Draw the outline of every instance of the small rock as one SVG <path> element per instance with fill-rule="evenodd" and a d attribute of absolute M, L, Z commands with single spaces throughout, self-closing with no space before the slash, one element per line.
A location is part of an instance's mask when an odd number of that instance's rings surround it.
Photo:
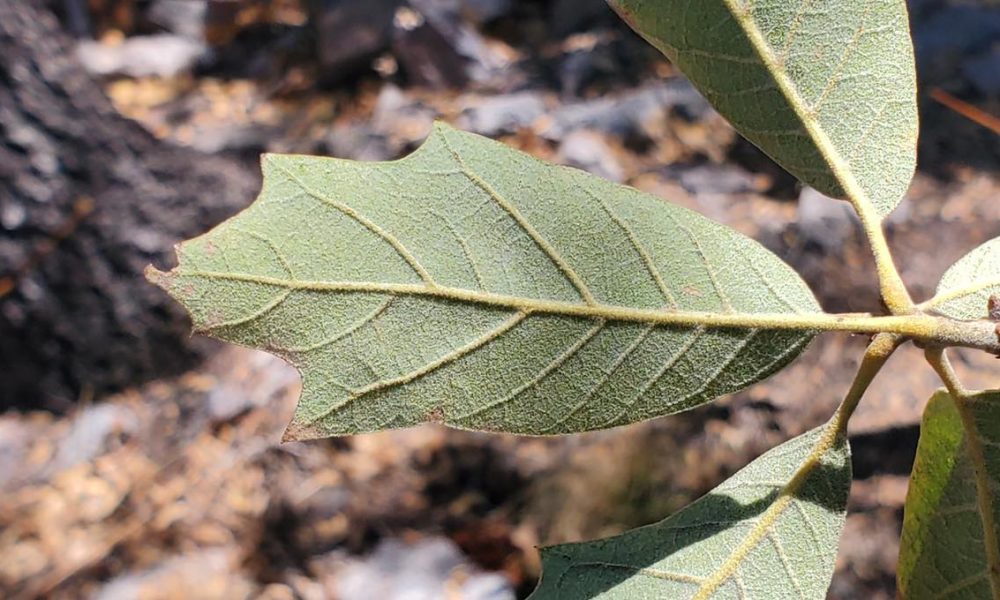
<path fill-rule="evenodd" d="M 455 24 L 443 19 L 429 20 L 427 14 L 409 7 L 401 7 L 396 12 L 393 23 L 393 51 L 409 82 L 413 85 L 437 89 L 462 87 L 470 81 L 466 71 L 466 58 L 458 53 L 453 43 L 455 38 Z"/>
<path fill-rule="evenodd" d="M 365 123 L 337 124 L 326 138 L 326 148 L 325 152 L 334 157 L 365 161 L 377 161 L 388 160 L 394 156 L 387 137 L 376 132 L 370 124 Z"/>
<path fill-rule="evenodd" d="M 412 98 L 396 85 L 388 84 L 381 89 L 374 108 L 371 123 L 376 132 L 393 141 L 394 151 L 400 151 L 408 144 L 422 141 L 430 132 L 438 113 L 433 109 Z"/>
<path fill-rule="evenodd" d="M 255 407 L 264 406 L 290 387 L 298 380 L 297 372 L 286 363 L 274 356 L 260 351 L 227 350 L 231 361 L 241 360 L 248 370 L 242 378 L 227 379 L 212 387 L 207 400 L 207 411 L 212 423 L 226 422 Z M 226 359 L 224 355 L 219 360 Z"/>
<path fill-rule="evenodd" d="M 372 60 L 390 47 L 392 41 L 393 19 L 397 10 L 403 4 L 403 0 L 367 0 L 363 2 L 348 0 L 313 0 L 313 19 L 316 35 L 316 46 L 319 62 L 324 72 L 323 79 L 328 82 L 337 82 L 368 68 Z"/>
<path fill-rule="evenodd" d="M 168 559 L 145 571 L 129 573 L 113 579 L 96 594 L 97 600 L 116 600 L 124 598 L 168 599 L 173 598 L 244 598 L 253 596 L 258 586 L 242 575 L 237 567 L 239 561 L 232 551 L 221 549 L 214 549 L 190 553 Z"/>
<path fill-rule="evenodd" d="M 599 81 L 615 74 L 621 66 L 615 59 L 611 45 L 594 34 L 586 33 L 568 37 L 566 45 L 573 47 L 564 56 L 558 67 L 558 78 L 562 96 L 568 98 L 578 98 L 586 85 L 593 81 Z"/>
<path fill-rule="evenodd" d="M 547 111 L 542 95 L 533 91 L 522 91 L 481 100 L 470 101 L 471 106 L 465 109 L 458 120 L 458 126 L 463 129 L 488 136 L 494 136 L 515 132 L 521 128 L 528 127 Z"/>
<path fill-rule="evenodd" d="M 499 575 L 479 573 L 452 541 L 441 538 L 431 538 L 410 545 L 394 540 L 382 541 L 372 555 L 364 559 L 355 560 L 345 567 L 337 579 L 339 598 L 377 598 L 385 600 L 433 600 L 450 597 L 449 590 L 458 590 L 455 596 L 467 600 L 512 600 L 516 597 L 509 582 Z"/>
<path fill-rule="evenodd" d="M 913 218 L 913 202 L 902 201 L 896 206 L 891 213 L 886 216 L 884 220 L 884 224 L 887 230 L 891 232 L 895 228 L 900 226 L 905 227 L 910 226 Z M 855 214 L 852 208 L 852 214 Z"/>
<path fill-rule="evenodd" d="M 407 94 L 397 86 L 392 84 L 386 84 L 380 89 L 373 112 L 373 122 L 381 122 L 385 123 L 392 120 L 393 114 L 413 104 L 413 103 Z"/>
<path fill-rule="evenodd" d="M 34 431 L 14 417 L 15 413 L 10 413 L 0 418 L 0 489 L 4 488 L 8 483 L 21 475 L 20 471 L 25 470 L 25 463 L 26 455 L 33 441 Z"/>
<path fill-rule="evenodd" d="M 722 194 L 759 193 L 764 191 L 762 183 L 759 178 L 738 166 L 725 164 L 720 165 L 704 164 L 697 165 L 670 165 L 664 170 L 667 176 L 677 181 L 689 192 L 696 195 L 703 194 Z"/>
<path fill-rule="evenodd" d="M 707 114 L 711 107 L 687 80 L 675 79 L 617 97 L 608 97 L 566 105 L 556 111 L 552 116 L 552 123 L 539 133 L 550 139 L 559 140 L 573 130 L 585 128 L 625 138 L 634 135 L 653 137 L 651 127 L 665 118 L 666 111 L 674 108 L 683 110 L 695 120 Z"/>
<path fill-rule="evenodd" d="M 431 131 L 434 120 L 438 115 L 436 110 L 413 98 L 397 86 L 388 83 L 381 88 L 370 120 L 337 124 L 327 138 L 325 152 L 337 157 L 369 161 L 381 161 L 400 157 L 415 145 L 421 143 Z"/>
<path fill-rule="evenodd" d="M 603 137 L 595 132 L 584 130 L 580 130 L 572 133 L 565 138 L 560 146 L 559 153 L 559 162 L 580 168 L 593 174 L 615 182 L 620 182 L 624 180 L 624 173 L 622 167 Z"/>
<path fill-rule="evenodd" d="M 803 241 L 814 243 L 825 249 L 834 249 L 840 247 L 852 234 L 858 222 L 856 214 L 848 202 L 830 198 L 811 188 L 805 187 L 799 198 L 797 230 Z"/>
<path fill-rule="evenodd" d="M 228 123 L 212 123 L 198 129 L 196 134 L 190 141 L 191 147 L 208 154 L 212 154 L 229 150 L 264 152 L 268 147 L 268 143 L 276 134 L 275 128 L 253 124 L 239 125 Z"/>
<path fill-rule="evenodd" d="M 393 21 L 393 51 L 397 61 L 411 84 L 438 89 L 463 87 L 471 81 L 485 81 L 498 69 L 502 67 L 502 62 L 493 56 L 485 41 L 477 31 L 463 22 L 458 7 L 439 0 L 410 0 L 410 7 L 401 7 L 396 11 Z"/>
<path fill-rule="evenodd" d="M 208 0 L 154 0 L 147 13 L 149 20 L 175 34 L 195 40 L 201 41 L 205 39 L 205 23 L 208 12 Z"/>
<path fill-rule="evenodd" d="M 92 41 L 83 41 L 77 47 L 77 56 L 87 71 L 99 76 L 118 76 L 123 75 L 136 78 L 151 76 L 168 78 L 191 70 L 205 53 L 207 48 L 203 43 L 186 37 L 170 34 L 157 34 L 145 36 L 137 36 L 128 38 L 118 45 L 113 46 Z"/>
<path fill-rule="evenodd" d="M 462 584 L 460 595 L 462 599 L 491 600 L 513 600 L 515 597 L 509 581 L 500 574 L 491 573 L 476 576 L 467 580 Z"/>
<path fill-rule="evenodd" d="M 65 469 L 82 462 L 88 461 L 105 450 L 108 438 L 115 434 L 132 433 L 139 428 L 139 420 L 132 410 L 126 407 L 108 403 L 88 407 L 74 417 L 70 431 L 67 436 L 59 442 L 57 454 L 50 468 L 54 471 Z"/>
<path fill-rule="evenodd" d="M 23 205 L 10 203 L 0 206 L 0 226 L 6 229 L 11 230 L 18 228 L 25 222 L 27 216 L 27 212 Z"/>

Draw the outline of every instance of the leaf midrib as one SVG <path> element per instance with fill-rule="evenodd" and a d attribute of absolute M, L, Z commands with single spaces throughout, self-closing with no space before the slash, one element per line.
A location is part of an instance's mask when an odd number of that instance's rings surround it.
<path fill-rule="evenodd" d="M 883 300 L 894 314 L 912 313 L 913 302 L 894 264 L 893 257 L 881 230 L 882 214 L 855 177 L 850 165 L 840 153 L 816 117 L 816 113 L 800 94 L 798 88 L 784 68 L 783 59 L 776 55 L 753 20 L 749 4 L 745 5 L 736 0 L 723 0 L 725 5 L 747 37 L 751 46 L 775 81 L 779 90 L 813 141 L 834 177 L 840 184 L 848 201 L 854 206 L 869 240 L 875 261 Z"/>
<path fill-rule="evenodd" d="M 983 445 L 976 422 L 968 404 L 972 399 L 965 395 L 952 397 L 964 427 L 967 455 L 972 463 L 975 480 L 977 508 L 984 531 L 983 542 L 987 563 L 987 575 L 994 600 L 1000 600 L 1000 542 L 997 535 L 993 509 L 993 501 Z"/>
<path fill-rule="evenodd" d="M 774 52 L 755 23 L 749 6 L 745 6 L 737 0 L 722 0 L 748 39 L 751 46 L 775 81 L 780 91 L 814 142 L 821 155 L 826 161 L 830 170 L 841 185 L 849 200 L 855 207 L 863 221 L 879 222 L 875 208 L 867 194 L 855 178 L 848 163 L 844 160 L 791 79 L 778 56 Z"/>
<path fill-rule="evenodd" d="M 953 289 L 937 295 L 920 306 L 924 309 L 930 309 L 937 308 L 944 304 L 954 300 L 963 299 L 969 296 L 980 293 L 994 287 L 1000 288 L 1000 277 L 978 281 L 973 284 Z"/>
<path fill-rule="evenodd" d="M 773 534 L 773 526 L 789 507 L 792 506 L 797 496 L 814 470 L 821 465 L 823 456 L 836 445 L 839 433 L 834 423 L 828 423 L 823 433 L 816 442 L 807 457 L 784 486 L 780 490 L 776 499 L 760 516 L 744 537 L 742 541 L 713 573 L 707 577 L 691 600 L 708 600 L 725 582 L 737 576 L 737 570 L 752 550 L 757 547 L 764 539 Z M 789 575 L 795 581 L 790 570 Z"/>
<path fill-rule="evenodd" d="M 829 331 L 845 331 L 859 333 L 893 333 L 922 339 L 937 327 L 940 318 L 924 315 L 888 316 L 874 316 L 864 313 L 839 315 L 820 312 L 808 313 L 751 313 L 695 311 L 664 309 L 647 309 L 599 303 L 591 304 L 513 296 L 491 292 L 437 285 L 346 281 L 337 282 L 298 280 L 249 274 L 178 269 L 171 273 L 151 271 L 151 275 L 169 285 L 169 280 L 177 276 L 205 278 L 211 280 L 245 282 L 286 289 L 320 292 L 341 293 L 361 292 L 432 297 L 446 300 L 484 305 L 525 312 L 651 324 L 656 325 L 694 327 L 797 330 L 806 332 Z"/>

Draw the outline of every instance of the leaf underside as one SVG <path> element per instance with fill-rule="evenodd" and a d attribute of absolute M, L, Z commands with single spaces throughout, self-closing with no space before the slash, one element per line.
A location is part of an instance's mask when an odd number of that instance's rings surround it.
<path fill-rule="evenodd" d="M 813 332 L 712 325 L 713 315 L 796 314 L 820 311 L 812 293 L 790 268 L 757 243 L 707 219 L 643 193 L 568 168 L 551 166 L 490 140 L 438 125 L 423 146 L 402 161 L 365 163 L 315 157 L 267 155 L 263 192 L 252 206 L 205 235 L 178 246 L 179 267 L 167 274 L 152 270 L 149 276 L 188 308 L 198 331 L 238 344 L 266 349 L 295 364 L 303 376 L 303 393 L 287 437 L 301 439 L 408 426 L 431 420 L 463 428 L 533 434 L 558 434 L 611 427 L 687 409 L 765 378 L 799 354 Z"/>
<path fill-rule="evenodd" d="M 1000 238 L 996 238 L 981 245 L 956 262 L 943 276 L 934 298 L 928 304 L 933 311 L 948 317 L 965 320 L 987 319 L 989 299 L 991 295 L 1000 296 Z"/>
<path fill-rule="evenodd" d="M 925 409 L 917 452 L 906 501 L 897 582 L 902 597 L 907 599 L 936 598 L 952 600 L 977 600 L 1000 597 L 1000 549 L 998 545 L 1000 512 L 1000 392 L 984 392 L 963 401 L 961 409 L 944 390 L 934 395 Z M 961 411 L 965 411 L 967 420 L 964 427 Z"/>
<path fill-rule="evenodd" d="M 851 476 L 849 446 L 844 439 L 830 445 L 824 438 L 824 427 L 791 440 L 767 452 L 704 497 L 663 521 L 602 540 L 542 548 L 543 577 L 531 600 L 600 598 L 619 599 L 703 598 L 745 600 L 782 598 L 823 599 L 832 577 L 839 539 L 844 523 Z"/>
<path fill-rule="evenodd" d="M 830 196 L 870 203 L 882 217 L 890 213 L 907 191 L 915 166 L 918 128 L 915 67 L 904 0 L 608 0 L 633 28 L 664 53 L 742 134 L 799 179 Z"/>

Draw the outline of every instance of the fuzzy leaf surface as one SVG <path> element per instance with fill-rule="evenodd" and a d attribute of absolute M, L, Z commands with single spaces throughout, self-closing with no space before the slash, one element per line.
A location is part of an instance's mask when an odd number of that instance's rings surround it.
<path fill-rule="evenodd" d="M 958 406 L 944 390 L 933 395 L 924 412 L 917 452 L 906 501 L 898 573 L 898 583 L 902 598 L 945 598 L 952 600 L 1000 599 L 1000 548 L 998 544 L 1000 516 L 1000 391 L 986 392 L 967 397 Z"/>
<path fill-rule="evenodd" d="M 1000 296 L 1000 238 L 996 238 L 981 245 L 956 262 L 943 276 L 934 298 L 926 304 L 937 313 L 956 319 L 967 320 L 983 319 L 988 316 L 989 299 L 991 295 Z"/>
<path fill-rule="evenodd" d="M 152 270 L 149 276 L 188 308 L 198 331 L 277 354 L 299 367 L 304 388 L 288 437 L 300 439 L 408 426 L 431 420 L 469 429 L 535 434 L 557 434 L 612 427 L 688 409 L 761 380 L 791 360 L 815 334 L 807 330 L 763 327 L 756 318 L 767 313 L 771 321 L 820 312 L 814 297 L 795 272 L 756 242 L 694 213 L 638 191 L 572 169 L 551 166 L 495 142 L 439 124 L 423 146 L 402 161 L 366 163 L 314 157 L 271 155 L 264 160 L 265 183 L 259 199 L 249 208 L 205 235 L 178 246 L 179 267 L 167 274 Z"/>
<path fill-rule="evenodd" d="M 702 498 L 663 521 L 602 540 L 542 548 L 543 570 L 541 582 L 530 600 L 602 598 L 607 599 L 707 599 L 762 600 L 776 598 L 823 600 L 833 573 L 838 544 L 844 523 L 851 476 L 850 451 L 846 440 L 828 440 L 826 428 L 816 429 L 770 450 Z"/>
<path fill-rule="evenodd" d="M 915 167 L 918 127 L 915 68 L 905 1 L 896 0 L 608 0 L 618 13 L 638 32 L 664 53 L 742 134 L 799 179 L 827 195 L 871 205 L 881 217 L 890 213 L 906 193 Z"/>

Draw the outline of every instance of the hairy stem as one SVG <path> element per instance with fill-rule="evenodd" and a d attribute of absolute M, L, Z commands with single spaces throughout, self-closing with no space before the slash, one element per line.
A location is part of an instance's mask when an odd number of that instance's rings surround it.
<path fill-rule="evenodd" d="M 876 336 L 869 345 L 863 358 L 858 371 L 847 394 L 831 420 L 830 427 L 840 435 L 846 435 L 846 430 L 849 419 L 856 409 L 861 399 L 875 377 L 898 347 L 906 340 L 901 336 L 887 333 L 883 333 Z"/>
<path fill-rule="evenodd" d="M 915 312 L 915 305 L 895 265 L 881 222 L 870 203 L 857 201 L 853 203 L 860 218 L 863 229 L 875 260 L 881 296 L 886 307 L 893 315 L 903 315 Z"/>
<path fill-rule="evenodd" d="M 924 352 L 927 360 L 937 373 L 953 398 L 960 399 L 969 397 L 971 394 L 960 381 L 943 348 L 930 348 Z"/>

